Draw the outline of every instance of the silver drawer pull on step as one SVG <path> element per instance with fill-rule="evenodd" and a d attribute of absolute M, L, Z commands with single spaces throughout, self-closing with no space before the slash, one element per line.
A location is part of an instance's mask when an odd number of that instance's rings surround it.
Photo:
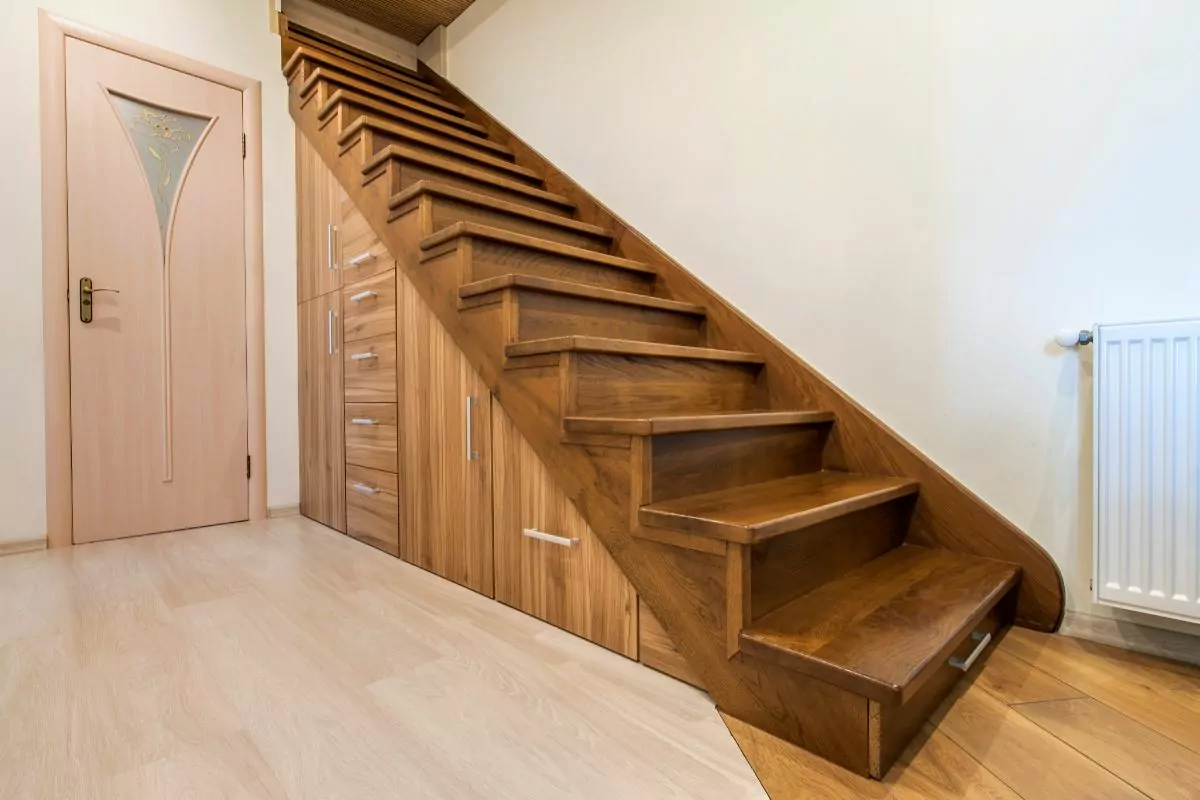
<path fill-rule="evenodd" d="M 351 418 L 351 424 L 356 425 L 369 426 L 378 425 L 379 421 L 373 418 Z"/>
<path fill-rule="evenodd" d="M 575 538 L 570 538 L 551 534 L 535 529 L 527 528 L 523 530 L 523 536 L 569 548 L 578 544 L 579 540 Z"/>
<path fill-rule="evenodd" d="M 369 352 L 363 353 L 354 354 L 350 357 L 352 361 L 361 361 L 373 359 L 377 359 L 378 355 L 373 352 Z"/>
<path fill-rule="evenodd" d="M 367 290 L 353 295 L 349 298 L 351 301 L 356 303 L 377 296 L 376 292 L 369 290 Z"/>
<path fill-rule="evenodd" d="M 949 661 L 950 666 L 964 671 L 968 671 L 985 649 L 990 642 L 992 637 L 990 633 L 982 633 L 978 631 L 972 633 L 971 638 L 978 643 L 966 659 L 950 658 Z"/>
<path fill-rule="evenodd" d="M 352 268 L 357 267 L 366 262 L 375 260 L 376 258 L 375 254 L 369 251 L 368 251 L 352 258 L 347 262 L 347 266 Z"/>
<path fill-rule="evenodd" d="M 352 487 L 355 491 L 365 495 L 374 495 L 381 491 L 377 488 L 358 483 L 354 483 Z"/>

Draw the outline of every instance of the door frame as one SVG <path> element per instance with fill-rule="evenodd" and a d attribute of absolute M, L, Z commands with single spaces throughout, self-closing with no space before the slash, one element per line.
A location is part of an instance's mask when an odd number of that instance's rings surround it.
<path fill-rule="evenodd" d="M 245 253 L 248 453 L 254 465 L 248 483 L 248 511 L 251 521 L 267 517 L 262 146 L 261 82 L 147 45 L 61 18 L 39 9 L 40 106 L 44 365 L 47 545 L 52 548 L 73 545 L 71 376 L 69 339 L 70 315 L 68 267 L 66 71 L 65 47 L 67 38 L 77 39 L 240 91 L 247 148 L 244 165 Z"/>

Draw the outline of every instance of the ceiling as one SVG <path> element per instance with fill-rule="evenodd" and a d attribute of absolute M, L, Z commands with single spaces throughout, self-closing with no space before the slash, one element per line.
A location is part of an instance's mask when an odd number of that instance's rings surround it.
<path fill-rule="evenodd" d="M 474 0 L 314 0 L 320 5 L 346 15 L 378 29 L 414 43 L 420 43 L 439 25 L 447 25 L 456 19 Z"/>

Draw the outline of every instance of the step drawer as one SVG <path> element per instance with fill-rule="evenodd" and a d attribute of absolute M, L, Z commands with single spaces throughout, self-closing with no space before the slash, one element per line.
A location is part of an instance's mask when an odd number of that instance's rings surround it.
<path fill-rule="evenodd" d="M 345 409 L 345 451 L 347 464 L 392 472 L 398 472 L 397 445 L 397 405 L 393 403 L 347 403 Z"/>
<path fill-rule="evenodd" d="M 343 348 L 344 358 L 344 389 L 346 402 L 395 402 L 397 398 L 397 342 L 395 333 L 387 333 L 381 336 L 345 343 Z"/>
<path fill-rule="evenodd" d="M 344 284 L 353 284 L 395 268 L 395 261 L 385 246 L 370 227 L 352 199 L 346 199 L 342 205 L 342 224 L 339 230 L 339 238 L 341 242 L 341 266 Z"/>
<path fill-rule="evenodd" d="M 396 328 L 396 278 L 394 269 L 347 286 L 342 289 L 342 302 L 344 322 L 344 343 L 356 341 L 395 332 Z"/>
<path fill-rule="evenodd" d="M 399 549 L 398 477 L 395 473 L 375 470 L 359 466 L 348 465 L 346 470 L 347 526 L 348 535 L 398 557 Z"/>

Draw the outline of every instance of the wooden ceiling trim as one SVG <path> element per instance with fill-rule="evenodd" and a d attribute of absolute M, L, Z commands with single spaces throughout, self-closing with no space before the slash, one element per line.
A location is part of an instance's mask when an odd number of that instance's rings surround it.
<path fill-rule="evenodd" d="M 439 25 L 447 25 L 456 19 L 474 0 L 314 0 L 320 5 L 412 42 L 420 43 Z"/>

